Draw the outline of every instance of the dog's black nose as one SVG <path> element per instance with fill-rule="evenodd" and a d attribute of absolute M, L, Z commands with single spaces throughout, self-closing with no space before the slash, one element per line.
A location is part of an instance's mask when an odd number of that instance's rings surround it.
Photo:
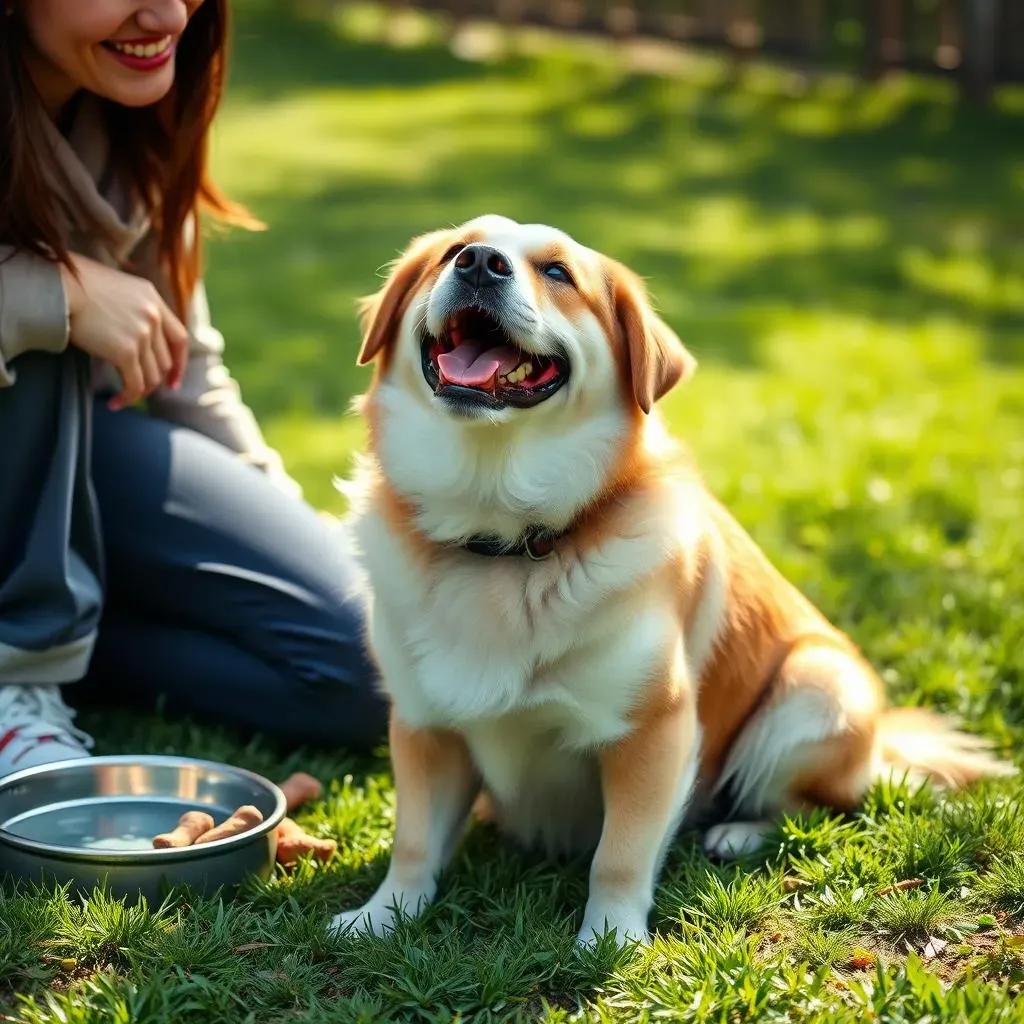
<path fill-rule="evenodd" d="M 494 287 L 503 283 L 512 277 L 513 271 L 511 262 L 499 249 L 483 244 L 471 244 L 462 249 L 454 262 L 455 274 L 475 289 Z"/>

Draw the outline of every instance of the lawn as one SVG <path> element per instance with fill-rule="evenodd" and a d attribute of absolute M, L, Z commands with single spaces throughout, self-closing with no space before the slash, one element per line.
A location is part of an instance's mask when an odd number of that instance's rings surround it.
<path fill-rule="evenodd" d="M 708 480 L 766 551 L 880 666 L 895 701 L 949 710 L 1020 760 L 1024 711 L 1024 92 L 1004 92 L 987 112 L 959 107 L 948 84 L 904 79 L 869 88 L 835 75 L 803 87 L 784 71 L 757 65 L 738 86 L 713 58 L 689 58 L 656 76 L 587 41 L 555 45 L 531 34 L 518 54 L 487 62 L 458 59 L 428 34 L 385 45 L 374 9 L 351 8 L 334 20 L 289 18 L 254 0 L 239 7 L 235 72 L 215 145 L 220 180 L 270 225 L 264 234 L 233 233 L 212 243 L 208 280 L 213 310 L 244 393 L 314 503 L 341 512 L 331 476 L 344 473 L 363 432 L 347 407 L 368 379 L 354 364 L 358 341 L 353 305 L 414 233 L 488 211 L 554 223 L 636 267 L 702 365 L 693 383 L 664 401 L 664 413 L 698 453 Z M 326 916 L 369 895 L 387 866 L 393 798 L 386 758 L 356 760 L 342 751 L 294 751 L 190 722 L 125 717 L 87 720 L 105 751 L 167 750 L 228 760 L 279 776 L 300 765 L 329 783 L 328 796 L 300 819 L 341 842 L 336 863 L 280 876 L 226 905 L 183 897 L 147 910 L 28 891 L 0 905 L 0 1020 L 153 1022 L 560 1021 L 815 1021 L 1024 1020 L 1024 868 L 1023 782 L 1000 782 L 943 803 L 935 794 L 878 786 L 859 816 L 782 821 L 768 853 L 728 870 L 706 861 L 693 835 L 679 836 L 659 887 L 652 949 L 576 956 L 571 947 L 587 887 L 585 864 L 554 865 L 516 852 L 478 828 L 459 853 L 434 910 L 387 940 L 327 939 Z"/>

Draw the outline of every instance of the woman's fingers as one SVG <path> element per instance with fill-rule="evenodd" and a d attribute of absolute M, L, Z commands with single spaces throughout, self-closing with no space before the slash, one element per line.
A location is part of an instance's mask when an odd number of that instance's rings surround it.
<path fill-rule="evenodd" d="M 144 384 L 144 395 L 150 395 L 159 387 L 163 379 L 156 353 L 156 344 L 155 340 L 149 344 L 143 347 L 140 353 L 140 363 L 142 368 Z"/>
<path fill-rule="evenodd" d="M 141 398 L 144 392 L 144 380 L 143 371 L 137 350 L 133 350 L 128 355 L 117 367 L 122 378 L 123 386 L 122 391 L 111 400 L 109 404 L 110 409 L 115 411 L 132 405 Z"/>
<path fill-rule="evenodd" d="M 168 342 L 162 330 L 156 330 L 153 341 L 153 352 L 159 372 L 160 384 L 167 383 L 174 365 Z"/>
<path fill-rule="evenodd" d="M 172 364 L 167 380 L 168 385 L 175 389 L 179 386 L 183 377 L 187 364 L 189 352 L 189 338 L 188 331 L 178 318 L 164 305 L 162 321 L 163 334 L 167 344 Z"/>
<path fill-rule="evenodd" d="M 173 388 L 180 386 L 188 361 L 189 335 L 183 323 L 172 312 L 154 284 L 84 257 L 75 257 L 76 275 L 66 274 L 71 343 L 95 357 L 116 367 L 124 383 L 123 390 L 110 403 L 113 410 L 132 405 L 144 395 L 154 393 L 163 383 Z"/>

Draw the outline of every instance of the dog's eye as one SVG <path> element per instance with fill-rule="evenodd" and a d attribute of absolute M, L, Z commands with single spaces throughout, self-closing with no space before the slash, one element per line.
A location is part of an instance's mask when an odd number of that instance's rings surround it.
<path fill-rule="evenodd" d="M 441 263 L 446 264 L 456 256 L 464 247 L 463 243 L 458 243 L 451 246 L 445 253 L 442 258 Z"/>
<path fill-rule="evenodd" d="M 572 276 L 563 264 L 555 262 L 545 265 L 542 269 L 542 273 L 552 279 L 566 284 L 573 285 L 574 283 Z"/>

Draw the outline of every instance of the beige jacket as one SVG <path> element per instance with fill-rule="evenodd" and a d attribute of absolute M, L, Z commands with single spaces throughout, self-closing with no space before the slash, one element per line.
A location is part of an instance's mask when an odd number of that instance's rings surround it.
<path fill-rule="evenodd" d="M 81 104 L 68 139 L 47 121 L 55 161 L 48 170 L 49 183 L 61 200 L 71 251 L 150 279 L 167 301 L 172 294 L 158 265 L 155 237 L 143 210 L 132 204 L 120 184 L 106 174 L 108 149 L 97 102 L 88 97 Z M 243 403 L 238 386 L 223 362 L 224 339 L 211 323 L 205 290 L 201 282 L 194 293 L 185 318 L 190 337 L 190 360 L 179 391 L 162 388 L 147 399 L 150 414 L 190 427 L 216 440 L 266 472 L 280 486 L 300 496 L 300 487 L 285 473 L 280 456 L 266 444 L 252 411 Z M 59 353 L 69 344 L 69 317 L 62 273 L 58 265 L 0 243 L 0 389 L 17 385 L 17 356 L 31 349 Z M 100 363 L 95 368 L 94 387 L 118 390 L 121 385 L 112 366 Z"/>

